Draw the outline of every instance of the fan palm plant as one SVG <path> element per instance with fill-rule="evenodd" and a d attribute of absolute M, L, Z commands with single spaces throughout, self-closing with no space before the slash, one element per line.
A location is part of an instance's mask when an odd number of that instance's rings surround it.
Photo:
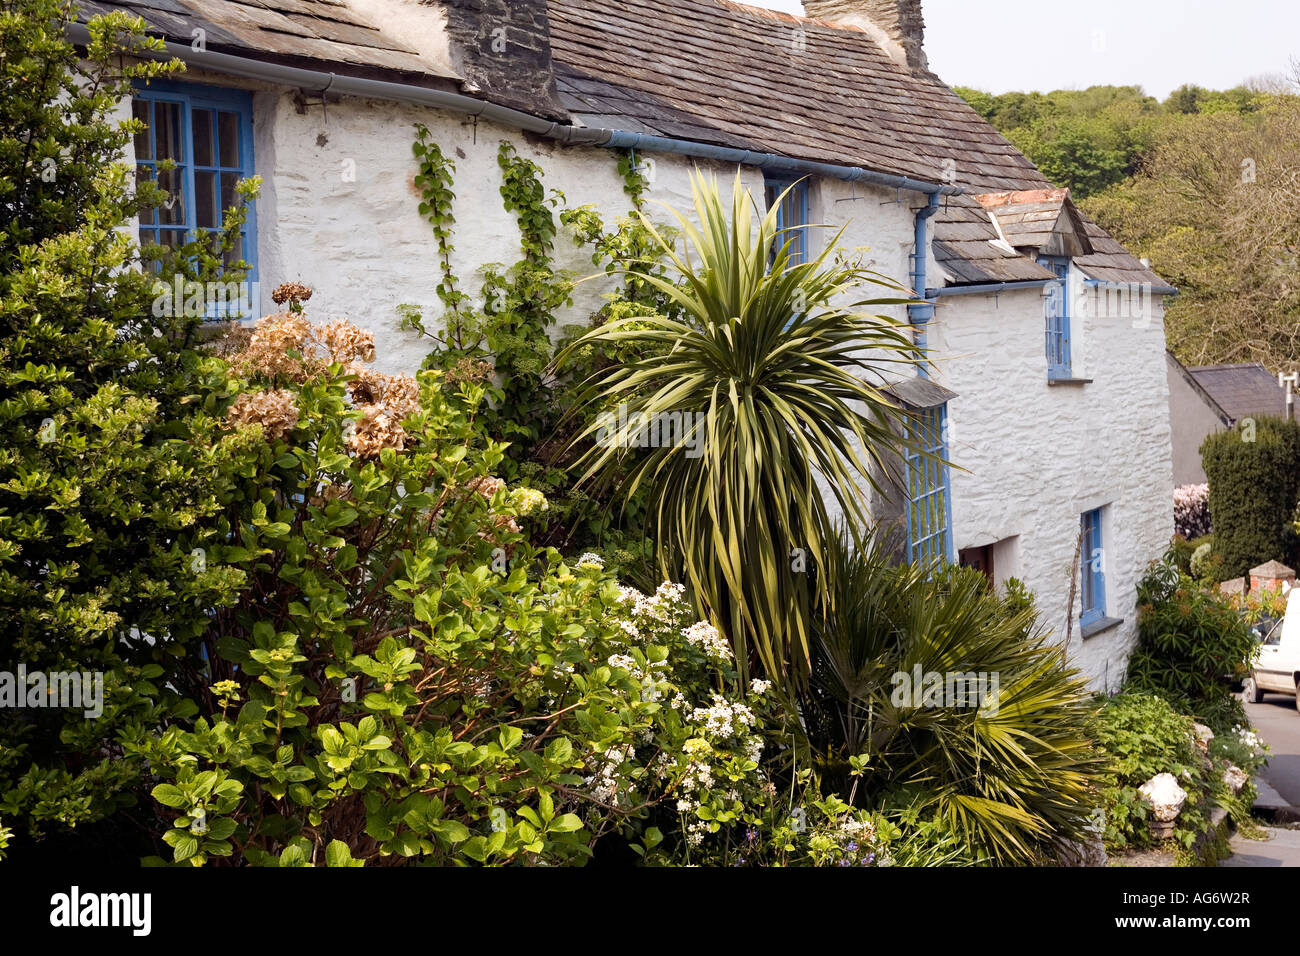
<path fill-rule="evenodd" d="M 854 549 L 843 537 L 827 546 L 829 587 L 837 601 L 833 611 L 817 615 L 810 689 L 801 702 L 806 747 L 827 786 L 846 788 L 856 763 L 871 768 L 861 780 L 860 802 L 922 804 L 982 854 L 1004 863 L 1031 863 L 1048 853 L 1056 840 L 1083 838 L 1101 769 L 1089 733 L 1095 707 L 1085 682 L 1068 665 L 1062 648 L 1039 631 L 1033 606 L 1017 607 L 990 591 L 982 574 L 971 569 L 892 564 L 888 550 L 870 539 Z M 947 699 L 949 675 L 985 675 L 979 701 Z M 944 694 L 918 700 L 916 674 L 942 676 Z"/>
<path fill-rule="evenodd" d="M 582 461 L 582 483 L 600 474 L 618 474 L 624 498 L 648 488 L 648 515 L 664 574 L 684 576 L 701 608 L 731 640 L 743 675 L 754 662 L 773 680 L 796 687 L 807 679 L 811 596 L 836 511 L 858 528 L 867 527 L 866 488 L 875 486 L 886 455 L 902 449 L 901 409 L 882 391 L 887 366 L 914 366 L 920 358 L 905 324 L 875 311 L 912 301 L 905 288 L 849 262 L 839 248 L 840 231 L 816 258 L 796 262 L 793 230 L 779 228 L 776 203 L 761 217 L 738 175 L 728 209 L 713 178 L 693 177 L 695 222 L 674 210 L 686 248 L 680 253 L 658 227 L 642 217 L 667 263 L 667 276 L 640 275 L 672 302 L 672 313 L 628 316 L 590 331 L 558 357 L 561 365 L 572 351 L 595 342 L 622 347 L 634 359 L 599 373 L 589 384 L 586 399 L 605 408 L 625 405 L 628 423 L 611 435 L 608 419 L 596 419 L 581 437 L 596 442 Z M 681 440 L 634 451 L 637 428 L 645 423 L 683 421 Z M 868 298 L 867 286 L 889 294 Z"/>

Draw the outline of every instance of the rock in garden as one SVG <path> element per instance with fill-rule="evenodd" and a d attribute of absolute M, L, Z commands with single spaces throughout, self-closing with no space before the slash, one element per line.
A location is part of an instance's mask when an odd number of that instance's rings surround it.
<path fill-rule="evenodd" d="M 1187 793 L 1181 788 L 1173 775 L 1167 772 L 1163 772 L 1154 776 L 1139 788 L 1139 793 L 1143 800 L 1151 806 L 1155 819 L 1160 822 L 1171 822 L 1177 817 L 1187 797 Z"/>
<path fill-rule="evenodd" d="M 1209 743 L 1215 736 L 1212 730 L 1207 726 L 1200 723 L 1194 723 L 1193 728 L 1196 744 L 1202 753 L 1208 754 Z"/>
<path fill-rule="evenodd" d="M 1227 784 L 1234 794 L 1240 793 L 1243 788 L 1249 780 L 1249 775 L 1239 767 L 1229 764 L 1225 769 L 1223 773 L 1223 780 Z"/>
<path fill-rule="evenodd" d="M 1076 841 L 1065 841 L 1058 844 L 1056 858 L 1061 867 L 1108 867 L 1108 857 L 1100 834 L 1091 834 L 1087 839 Z"/>

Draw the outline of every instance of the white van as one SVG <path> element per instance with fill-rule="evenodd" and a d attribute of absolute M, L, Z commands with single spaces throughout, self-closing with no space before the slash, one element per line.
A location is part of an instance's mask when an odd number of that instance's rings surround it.
<path fill-rule="evenodd" d="M 1296 696 L 1298 710 L 1300 710 L 1300 697 L 1297 693 L 1297 687 L 1300 682 L 1300 587 L 1293 587 L 1289 593 L 1284 617 L 1273 626 L 1260 645 L 1250 673 L 1243 682 L 1242 699 L 1249 703 L 1259 703 L 1266 691 Z"/>

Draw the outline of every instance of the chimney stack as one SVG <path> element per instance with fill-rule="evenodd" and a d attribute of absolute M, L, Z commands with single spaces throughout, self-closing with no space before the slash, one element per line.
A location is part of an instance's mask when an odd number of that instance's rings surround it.
<path fill-rule="evenodd" d="M 899 65 L 913 72 L 930 71 L 923 47 L 924 25 L 920 0 L 803 0 L 806 16 L 864 28 Z"/>
<path fill-rule="evenodd" d="M 424 4 L 441 9 L 445 15 L 454 66 L 465 79 L 463 91 L 523 111 L 563 120 L 569 116 L 558 98 L 552 62 L 546 0 L 419 0 Z"/>

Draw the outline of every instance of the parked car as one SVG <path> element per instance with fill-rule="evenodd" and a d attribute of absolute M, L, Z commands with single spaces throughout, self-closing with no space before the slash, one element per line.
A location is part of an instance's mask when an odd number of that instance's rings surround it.
<path fill-rule="evenodd" d="M 1285 614 L 1280 621 L 1274 621 L 1263 634 L 1263 638 L 1252 663 L 1250 672 L 1243 682 L 1241 694 L 1243 700 L 1249 703 L 1259 703 L 1266 691 L 1296 696 L 1296 708 L 1300 711 L 1300 695 L 1296 692 L 1300 683 L 1300 588 L 1294 588 L 1289 592 Z"/>

